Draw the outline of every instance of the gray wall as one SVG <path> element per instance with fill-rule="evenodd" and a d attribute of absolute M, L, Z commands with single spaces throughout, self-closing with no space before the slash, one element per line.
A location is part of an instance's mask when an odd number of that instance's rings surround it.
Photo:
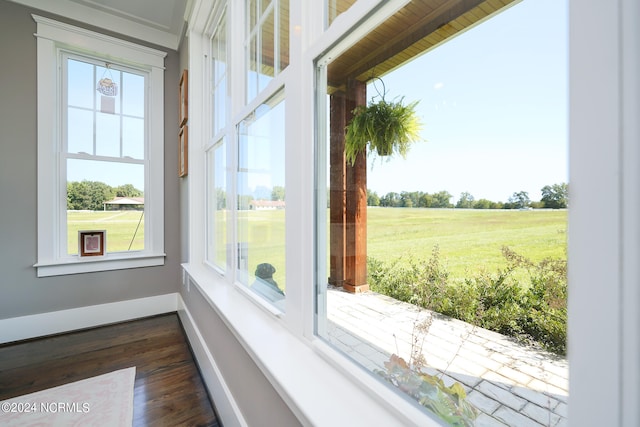
<path fill-rule="evenodd" d="M 150 46 L 168 53 L 165 63 L 165 251 L 167 255 L 164 266 L 42 278 L 37 278 L 34 267 L 37 253 L 37 154 L 37 136 L 36 39 L 36 25 L 30 13 L 47 16 L 79 26 L 87 26 L 6 1 L 0 0 L 0 89 L 0 319 L 177 292 L 179 288 L 180 236 L 179 184 L 177 174 L 177 89 L 179 77 L 177 52 L 155 46 Z"/>

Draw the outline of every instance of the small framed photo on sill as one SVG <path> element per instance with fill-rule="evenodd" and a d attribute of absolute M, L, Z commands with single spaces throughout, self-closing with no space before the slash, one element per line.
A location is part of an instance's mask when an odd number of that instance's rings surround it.
<path fill-rule="evenodd" d="M 104 256 L 106 248 L 106 230 L 78 230 L 78 240 L 79 248 L 78 253 L 81 257 L 92 256 Z"/>

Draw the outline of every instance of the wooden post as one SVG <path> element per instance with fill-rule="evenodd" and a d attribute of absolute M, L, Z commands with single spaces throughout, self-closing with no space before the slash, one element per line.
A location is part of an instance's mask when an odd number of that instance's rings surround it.
<path fill-rule="evenodd" d="M 346 198 L 345 200 L 346 188 L 345 178 L 346 170 L 344 150 L 346 118 L 346 98 L 344 92 L 336 92 L 330 96 L 330 162 L 329 215 L 330 223 L 329 227 L 330 265 L 329 283 L 335 286 L 342 287 L 345 279 L 345 245 L 346 239 L 345 228 Z"/>
<path fill-rule="evenodd" d="M 353 166 L 346 165 L 346 206 L 345 279 L 343 287 L 348 292 L 357 293 L 369 290 L 367 279 L 367 206 L 366 153 L 359 153 Z M 366 83 L 351 79 L 347 83 L 346 114 L 346 124 L 350 121 L 354 107 L 366 104 Z"/>

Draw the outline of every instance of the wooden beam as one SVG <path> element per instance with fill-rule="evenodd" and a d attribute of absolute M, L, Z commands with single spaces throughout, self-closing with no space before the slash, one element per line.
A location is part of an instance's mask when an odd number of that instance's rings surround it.
<path fill-rule="evenodd" d="M 345 278 L 345 243 L 346 183 L 345 179 L 346 170 L 344 149 L 346 120 L 346 96 L 344 92 L 335 92 L 330 97 L 330 157 L 329 210 L 330 228 L 329 232 L 330 262 L 329 284 L 342 288 Z"/>
<path fill-rule="evenodd" d="M 346 237 L 345 248 L 346 252 L 345 267 L 345 281 L 342 287 L 349 292 L 357 293 L 369 290 L 367 279 L 367 211 L 366 153 L 359 153 L 353 166 L 346 165 Z M 355 80 L 349 80 L 347 85 L 346 114 L 346 124 L 350 121 L 353 116 L 352 112 L 358 105 L 366 105 L 366 84 Z"/>

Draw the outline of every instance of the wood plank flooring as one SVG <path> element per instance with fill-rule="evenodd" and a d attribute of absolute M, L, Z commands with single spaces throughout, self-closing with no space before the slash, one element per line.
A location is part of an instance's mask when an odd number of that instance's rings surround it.
<path fill-rule="evenodd" d="M 136 365 L 134 398 L 133 425 L 137 427 L 150 426 L 204 426 L 217 427 L 221 425 L 211 404 L 176 313 L 128 322 L 0 346 L 0 400 L 6 399 L 99 375 Z"/>

